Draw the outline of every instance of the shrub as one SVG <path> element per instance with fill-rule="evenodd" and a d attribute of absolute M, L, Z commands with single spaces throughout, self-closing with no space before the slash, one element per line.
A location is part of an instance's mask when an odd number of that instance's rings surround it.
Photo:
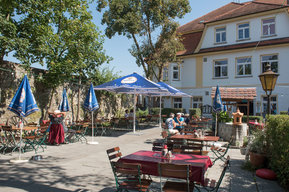
<path fill-rule="evenodd" d="M 148 109 L 144 110 L 139 109 L 136 111 L 136 115 L 137 117 L 146 116 L 148 115 Z"/>
<path fill-rule="evenodd" d="M 289 116 L 281 115 L 276 115 L 272 116 L 272 114 L 268 119 L 267 125 L 266 126 L 266 130 L 267 140 L 269 144 L 269 148 L 270 160 L 270 166 L 276 173 L 281 184 L 285 187 L 289 188 L 289 168 L 288 164 L 289 156 Z"/>
<path fill-rule="evenodd" d="M 200 117 L 201 117 L 201 109 L 199 108 L 190 108 L 189 111 L 190 117 L 194 116 L 197 117 L 195 116 Z"/>
<path fill-rule="evenodd" d="M 218 113 L 218 117 L 216 118 L 218 118 L 218 122 L 222 122 L 223 123 L 228 122 L 232 122 L 232 119 L 234 118 L 230 118 L 228 113 L 224 111 L 222 111 Z M 213 119 L 215 119 L 216 115 L 215 117 L 216 113 L 213 113 Z"/>
<path fill-rule="evenodd" d="M 257 119 L 258 122 L 262 122 L 263 118 L 262 116 L 249 116 L 249 121 L 255 121 Z M 247 117 L 245 114 L 242 119 L 243 124 L 244 123 L 247 123 Z"/>
<path fill-rule="evenodd" d="M 288 112 L 286 111 L 280 111 L 280 115 L 288 115 Z"/>
<path fill-rule="evenodd" d="M 170 113 L 174 113 L 175 114 L 179 112 L 180 112 L 184 113 L 185 109 L 179 108 L 162 108 L 162 115 L 167 115 L 168 117 Z M 159 109 L 158 107 L 157 113 L 154 114 L 160 114 L 159 113 Z M 151 113 L 153 114 L 155 113 Z"/>

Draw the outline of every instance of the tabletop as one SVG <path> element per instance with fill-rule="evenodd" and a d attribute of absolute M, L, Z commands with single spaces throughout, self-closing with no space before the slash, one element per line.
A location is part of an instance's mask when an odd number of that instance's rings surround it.
<path fill-rule="evenodd" d="M 142 173 L 151 175 L 158 176 L 158 163 L 163 162 L 165 162 L 175 164 L 186 164 L 190 165 L 190 170 L 191 168 L 192 175 L 190 179 L 191 181 L 195 181 L 203 183 L 204 181 L 204 175 L 207 169 L 212 166 L 212 163 L 210 157 L 206 156 L 197 155 L 185 154 L 173 154 L 173 157 L 169 159 L 165 158 L 161 156 L 161 152 L 141 150 L 131 154 L 123 157 L 119 160 L 120 162 L 133 163 L 137 163 L 141 164 Z"/>
<path fill-rule="evenodd" d="M 211 136 L 199 137 L 195 137 L 192 135 L 174 135 L 169 138 L 174 139 L 184 139 L 188 140 L 201 141 L 218 141 L 219 139 L 219 137 L 215 136 Z"/>

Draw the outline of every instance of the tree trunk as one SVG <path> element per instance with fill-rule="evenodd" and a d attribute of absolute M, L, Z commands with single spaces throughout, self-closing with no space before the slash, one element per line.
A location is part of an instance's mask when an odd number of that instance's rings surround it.
<path fill-rule="evenodd" d="M 77 108 L 77 112 L 76 121 L 79 121 L 80 105 L 80 91 L 81 81 L 81 77 L 79 77 L 78 85 L 79 83 L 78 90 L 78 95 Z"/>
<path fill-rule="evenodd" d="M 48 119 L 48 112 L 52 110 L 51 109 L 53 98 L 55 92 L 55 88 L 53 88 L 51 92 L 50 99 L 47 107 L 44 115 L 44 119 Z"/>

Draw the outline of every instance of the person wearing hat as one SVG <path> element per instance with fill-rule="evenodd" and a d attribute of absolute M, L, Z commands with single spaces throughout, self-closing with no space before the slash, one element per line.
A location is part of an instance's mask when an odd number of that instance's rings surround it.
<path fill-rule="evenodd" d="M 172 135 L 178 134 L 179 132 L 179 131 L 175 129 L 176 125 L 175 121 L 174 120 L 174 115 L 175 117 L 174 113 L 170 113 L 170 114 L 169 118 L 165 121 L 166 127 L 168 128 L 168 132 Z"/>
<path fill-rule="evenodd" d="M 54 144 L 58 145 L 64 143 L 64 139 L 65 139 L 64 135 L 64 131 L 63 122 L 65 115 L 65 113 L 60 111 L 61 110 L 56 110 L 53 112 L 48 112 L 49 114 L 49 118 L 51 122 L 51 126 L 50 126 L 48 142 L 53 145 Z"/>
<path fill-rule="evenodd" d="M 174 120 L 176 123 L 177 124 L 176 129 L 181 133 L 184 127 L 184 118 L 182 117 L 182 113 L 177 113 L 177 115 L 174 119 Z"/>

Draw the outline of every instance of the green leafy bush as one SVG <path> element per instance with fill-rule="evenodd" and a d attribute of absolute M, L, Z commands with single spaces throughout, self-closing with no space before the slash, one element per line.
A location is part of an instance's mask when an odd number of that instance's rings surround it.
<path fill-rule="evenodd" d="M 190 117 L 194 116 L 201 117 L 201 109 L 199 108 L 190 108 L 189 111 Z"/>
<path fill-rule="evenodd" d="M 256 129 L 258 130 L 256 130 L 252 133 L 253 137 L 253 139 L 250 147 L 250 151 L 255 152 L 253 153 L 266 154 L 267 150 L 266 145 L 266 135 L 264 131 L 260 130 Z"/>
<path fill-rule="evenodd" d="M 288 115 L 288 112 L 286 111 L 280 111 L 280 115 Z"/>
<path fill-rule="evenodd" d="M 270 166 L 276 173 L 280 182 L 285 188 L 289 189 L 289 168 L 288 164 L 289 158 L 289 116 L 281 115 L 271 115 L 268 119 L 267 125 L 266 126 L 266 130 L 267 140 L 269 144 L 269 148 L 270 160 Z"/>
<path fill-rule="evenodd" d="M 255 121 L 257 119 L 258 122 L 262 122 L 263 118 L 262 116 L 249 116 L 249 121 Z M 242 119 L 243 124 L 244 123 L 247 123 L 247 116 L 244 115 Z"/>
<path fill-rule="evenodd" d="M 221 111 L 220 113 L 219 111 L 217 118 L 219 123 L 220 122 L 224 123 L 228 122 L 232 122 L 233 119 L 228 116 L 230 115 L 226 112 L 225 111 Z M 213 118 L 214 120 L 216 116 L 215 115 L 217 114 L 213 113 Z"/>
<path fill-rule="evenodd" d="M 185 111 L 185 109 L 179 108 L 162 108 L 162 115 L 167 115 L 168 117 L 170 113 L 174 113 L 175 114 L 179 112 L 180 112 L 184 113 Z M 159 108 L 152 108 L 151 110 L 151 114 L 159 114 Z"/>
<path fill-rule="evenodd" d="M 136 116 L 138 117 L 147 116 L 148 114 L 148 109 L 144 110 L 138 109 L 136 112 Z"/>

